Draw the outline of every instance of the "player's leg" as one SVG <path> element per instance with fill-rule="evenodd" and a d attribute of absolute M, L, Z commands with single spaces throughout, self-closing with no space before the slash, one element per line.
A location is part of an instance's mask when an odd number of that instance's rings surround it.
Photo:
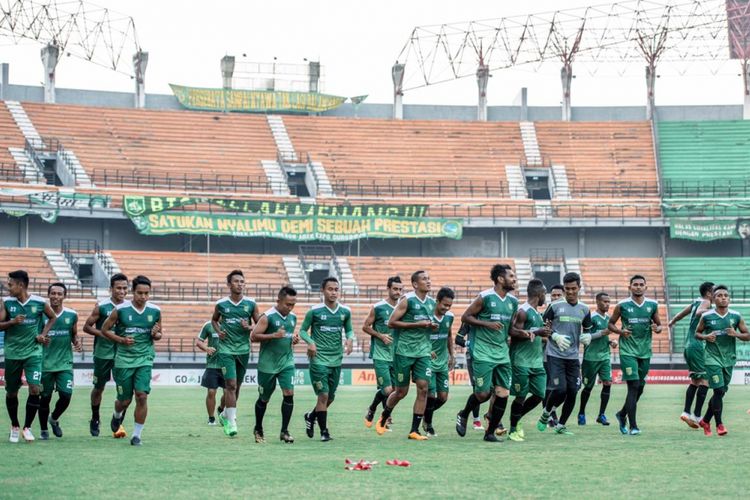
<path fill-rule="evenodd" d="M 524 440 L 518 431 L 518 425 L 523 415 L 524 404 L 529 390 L 529 369 L 524 367 L 513 366 L 512 371 L 512 381 L 511 394 L 514 398 L 511 407 L 510 428 L 509 439 L 520 442 Z"/>
<path fill-rule="evenodd" d="M 6 406 L 11 424 L 9 436 L 9 441 L 13 443 L 17 443 L 20 435 L 20 423 L 18 417 L 18 409 L 19 405 L 18 392 L 22 384 L 23 361 L 5 359 L 5 376 Z"/>
<path fill-rule="evenodd" d="M 492 388 L 492 378 L 494 369 L 496 365 L 492 363 L 473 361 L 472 373 L 473 391 L 468 398 L 464 408 L 458 412 L 456 419 L 456 431 L 461 437 L 465 436 L 467 421 L 469 415 L 484 402 L 490 399 Z"/>
<path fill-rule="evenodd" d="M 207 390 L 205 401 L 208 418 L 208 425 L 215 425 L 215 417 L 216 395 L 219 384 L 220 372 L 216 369 L 206 368 L 201 378 L 201 386 Z"/>
<path fill-rule="evenodd" d="M 288 427 L 293 413 L 294 405 L 294 387 L 293 383 L 294 379 L 295 368 L 292 366 L 286 368 L 278 374 L 277 379 L 282 391 L 283 397 L 281 407 L 282 422 L 281 425 L 280 440 L 290 444 L 294 442 L 294 438 L 289 433 Z"/>
<path fill-rule="evenodd" d="M 375 413 L 379 405 L 383 405 L 392 391 L 391 372 L 391 363 L 374 359 L 373 363 L 377 384 L 377 389 L 371 403 L 366 412 L 365 419 L 365 426 L 369 428 L 373 422 Z"/>
<path fill-rule="evenodd" d="M 585 416 L 587 404 L 593 389 L 595 385 L 600 362 L 588 360 L 584 359 L 581 366 L 582 382 L 583 388 L 581 392 L 579 409 L 578 414 L 578 425 L 586 425 L 586 420 Z"/>
<path fill-rule="evenodd" d="M 708 382 L 705 378 L 697 381 L 699 385 L 697 390 L 694 409 L 692 415 L 692 419 L 697 423 L 701 418 L 704 403 L 707 396 L 708 390 Z"/>
<path fill-rule="evenodd" d="M 605 426 L 609 426 L 609 422 L 606 417 L 606 410 L 611 394 L 612 378 L 611 363 L 609 359 L 602 362 L 599 368 L 598 374 L 599 378 L 602 383 L 602 389 L 600 397 L 600 404 L 599 411 L 596 422 Z"/>
<path fill-rule="evenodd" d="M 393 410 L 400 400 L 407 396 L 411 379 L 412 368 L 417 359 L 396 354 L 393 361 L 394 389 L 389 395 L 386 401 L 380 417 L 376 423 L 376 432 L 380 435 L 387 431 L 387 422 L 390 417 Z"/>
<path fill-rule="evenodd" d="M 249 353 L 234 356 L 235 367 L 237 378 L 237 382 L 235 392 L 235 406 L 236 408 L 239 397 L 242 385 L 244 383 L 248 365 L 249 359 Z"/>
<path fill-rule="evenodd" d="M 472 411 L 472 416 L 473 420 L 472 427 L 473 429 L 483 431 L 484 429 L 482 422 L 479 416 L 480 414 L 480 406 L 475 407 Z M 470 354 L 467 349 L 466 356 L 466 365 L 469 378 L 473 387 L 473 362 Z"/>
<path fill-rule="evenodd" d="M 437 400 L 437 372 L 433 371 L 428 382 L 428 389 L 426 406 L 423 421 L 423 429 L 428 436 L 434 435 L 434 430 L 432 427 L 432 420 Z"/>
<path fill-rule="evenodd" d="M 429 383 L 432 376 L 431 363 L 431 358 L 428 356 L 415 358 L 411 371 L 411 380 L 414 381 L 416 389 L 416 396 L 413 408 L 413 413 L 412 424 L 409 436 L 409 439 L 419 439 L 424 438 L 419 431 L 426 409 Z"/>
<path fill-rule="evenodd" d="M 697 385 L 695 403 L 694 409 L 692 413 L 692 419 L 696 424 L 700 421 L 700 417 L 702 413 L 703 407 L 708 391 L 708 383 L 705 362 L 705 350 L 701 348 L 699 349 L 691 349 L 690 358 L 691 382 L 695 382 Z"/>
<path fill-rule="evenodd" d="M 327 417 L 328 409 L 335 399 L 337 388 L 340 380 L 341 366 L 337 367 L 327 367 L 326 377 L 327 381 L 326 387 L 325 402 L 323 403 L 323 395 L 319 395 L 318 402 L 318 406 L 324 405 L 322 409 L 316 408 L 316 418 L 319 425 L 321 436 L 321 441 L 325 442 L 331 440 L 330 432 L 327 423 Z"/>
<path fill-rule="evenodd" d="M 425 428 L 425 432 L 429 435 L 436 436 L 436 434 L 432 423 L 434 414 L 438 410 L 447 402 L 449 395 L 449 372 L 433 372 L 430 383 L 430 388 L 427 390 L 429 395 L 424 420 L 425 424 L 429 423 L 429 426 L 424 425 L 430 429 Z M 428 423 L 428 413 L 430 410 L 430 396 L 433 396 L 432 407 Z M 434 379 L 434 388 L 433 386 Z"/>
<path fill-rule="evenodd" d="M 564 434 L 569 434 L 569 432 L 565 432 L 566 422 L 575 409 L 577 395 L 581 382 L 581 374 L 580 363 L 578 359 L 564 359 L 566 384 L 565 398 L 558 424 L 555 429 L 557 433 Z"/>
<path fill-rule="evenodd" d="M 490 418 L 489 425 L 485 432 L 484 441 L 497 442 L 498 440 L 495 435 L 495 430 L 498 426 L 506 410 L 508 398 L 510 393 L 509 389 L 511 385 L 512 373 L 512 368 L 510 363 L 505 363 L 496 366 L 493 370 L 492 375 L 492 384 L 495 397 L 490 410 Z"/>
<path fill-rule="evenodd" d="M 224 403 L 223 411 L 219 415 L 219 420 L 223 427 L 225 435 L 229 436 L 233 436 L 237 434 L 236 416 L 236 411 L 238 384 L 237 364 L 233 355 L 225 354 L 219 354 L 218 361 L 221 367 L 222 376 L 225 382 L 225 389 L 223 397 Z"/>
<path fill-rule="evenodd" d="M 549 419 L 552 413 L 556 408 L 564 403 L 566 397 L 567 385 L 566 372 L 564 360 L 560 358 L 552 356 L 548 356 L 547 364 L 548 370 L 547 385 L 547 390 L 550 391 L 546 398 L 544 409 L 540 418 L 537 423 L 537 430 L 544 431 L 548 424 Z"/>
<path fill-rule="evenodd" d="M 314 425 L 319 416 L 319 411 L 327 411 L 329 387 L 328 384 L 328 368 L 322 365 L 311 363 L 309 369 L 310 381 L 317 399 L 315 407 L 309 412 L 304 414 L 307 435 L 311 438 L 314 436 Z M 327 426 L 327 422 L 323 422 L 323 425 Z M 323 418 L 327 418 L 327 414 Z"/>
<path fill-rule="evenodd" d="M 620 360 L 622 375 L 622 380 L 627 384 L 627 394 L 622 409 L 616 413 L 620 432 L 623 434 L 628 434 L 627 426 L 629 422 L 631 427 L 637 428 L 637 424 L 634 420 L 636 415 L 636 405 L 640 382 L 638 372 L 638 363 L 637 358 L 631 356 L 621 355 Z"/>
<path fill-rule="evenodd" d="M 729 385 L 731 382 L 733 367 L 725 367 L 721 369 L 722 375 L 723 386 L 715 389 L 714 390 L 713 402 L 714 414 L 717 426 L 717 433 L 720 437 L 726 435 L 728 432 L 723 423 L 722 417 L 723 405 L 723 399 L 726 393 L 729 389 Z"/>
<path fill-rule="evenodd" d="M 74 378 L 72 369 L 65 371 L 55 372 L 55 389 L 58 395 L 55 407 L 49 418 L 49 423 L 55 436 L 59 438 L 63 436 L 63 432 L 59 421 L 62 415 L 69 406 L 72 398 L 73 386 Z"/>
<path fill-rule="evenodd" d="M 42 356 L 34 356 L 24 360 L 24 371 L 28 386 L 29 393 L 26 404 L 26 412 L 24 426 L 22 430 L 22 435 L 26 441 L 33 441 L 34 439 L 31 427 L 39 409 L 41 401 Z"/>
<path fill-rule="evenodd" d="M 123 423 L 125 412 L 132 400 L 134 391 L 135 373 L 135 368 L 113 368 L 113 375 L 115 379 L 117 394 L 114 406 L 114 410 L 110 425 L 114 438 L 123 438 L 127 435 L 124 428 Z"/>
<path fill-rule="evenodd" d="M 692 428 L 699 428 L 692 416 L 692 410 L 694 401 L 700 385 L 699 380 L 705 377 L 705 368 L 700 366 L 697 362 L 698 358 L 696 350 L 689 347 L 684 350 L 684 357 L 688 368 L 690 380 L 686 390 L 684 406 L 680 419 Z"/>
<path fill-rule="evenodd" d="M 51 400 L 53 395 L 55 383 L 55 374 L 52 372 L 43 372 L 41 382 L 40 404 L 38 412 L 40 428 L 40 440 L 49 440 L 48 424 Z"/>
<path fill-rule="evenodd" d="M 208 425 L 215 425 L 216 422 L 215 417 L 216 397 L 217 389 L 207 389 L 205 403 L 208 417 L 207 420 Z"/>
<path fill-rule="evenodd" d="M 100 432 L 100 409 L 103 393 L 106 385 L 112 377 L 112 371 L 114 367 L 114 359 L 103 359 L 94 357 L 93 387 L 91 391 L 90 400 L 91 407 L 90 434 L 96 438 Z"/>
<path fill-rule="evenodd" d="M 257 375 L 258 379 L 258 398 L 255 403 L 254 407 L 255 413 L 255 418 L 254 435 L 256 443 L 265 443 L 263 425 L 263 421 L 267 406 L 272 394 L 275 390 L 277 383 L 277 374 L 273 373 L 268 373 L 259 371 Z"/>
<path fill-rule="evenodd" d="M 131 440 L 131 445 L 140 446 L 141 442 L 141 435 L 148 413 L 148 396 L 151 389 L 150 385 L 152 373 L 152 367 L 150 366 L 142 366 L 135 369 L 134 378 L 134 387 L 136 406 L 134 414 L 134 418 L 135 422 L 134 427 L 133 436 Z"/>

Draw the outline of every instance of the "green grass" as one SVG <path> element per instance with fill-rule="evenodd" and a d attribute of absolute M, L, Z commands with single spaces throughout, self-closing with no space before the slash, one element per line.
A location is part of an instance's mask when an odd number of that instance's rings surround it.
<path fill-rule="evenodd" d="M 108 432 L 96 439 L 88 436 L 88 388 L 78 388 L 69 411 L 61 419 L 65 437 L 32 444 L 0 442 L 0 498 L 79 497 L 311 497 L 368 498 L 381 497 L 551 497 L 632 497 L 691 498 L 741 497 L 747 494 L 748 481 L 745 456 L 750 438 L 750 417 L 744 412 L 750 402 L 750 387 L 732 387 L 725 399 L 724 419 L 731 433 L 725 438 L 707 438 L 699 431 L 691 431 L 679 419 L 684 391 L 682 386 L 648 386 L 639 409 L 639 422 L 644 434 L 638 437 L 621 436 L 614 425 L 606 428 L 595 424 L 580 428 L 570 419 L 575 436 L 561 436 L 533 429 L 537 411 L 526 418 L 527 441 L 523 443 L 505 442 L 497 445 L 481 442 L 481 433 L 470 430 L 463 440 L 454 431 L 454 416 L 468 394 L 468 388 L 453 389 L 449 403 L 434 418 L 439 437 L 423 443 L 405 440 L 411 417 L 411 397 L 394 411 L 395 429 L 381 438 L 363 426 L 362 414 L 373 393 L 370 388 L 342 387 L 328 419 L 334 442 L 324 443 L 305 437 L 301 415 L 312 406 L 313 396 L 310 387 L 299 387 L 291 430 L 297 443 L 287 446 L 278 441 L 280 394 L 274 394 L 265 421 L 267 445 L 255 445 L 252 436 L 254 388 L 246 388 L 240 400 L 239 423 L 240 433 L 236 439 L 225 438 L 220 429 L 206 426 L 202 389 L 155 388 L 150 399 L 151 411 L 143 436 L 144 447 L 132 448 L 126 440 L 113 440 Z M 344 458 L 376 460 L 381 463 L 369 472 L 345 472 Z M 615 388 L 608 413 L 611 419 L 624 398 L 624 387 Z M 391 458 L 409 459 L 413 465 L 407 469 L 384 465 Z M 589 403 L 589 422 L 598 407 L 598 388 Z M 0 423 L 4 430 L 9 424 L 3 408 Z M 132 430 L 132 411 L 128 414 L 125 427 Z M 114 392 L 108 387 L 104 400 L 111 401 Z M 109 403 L 101 413 L 109 415 Z"/>

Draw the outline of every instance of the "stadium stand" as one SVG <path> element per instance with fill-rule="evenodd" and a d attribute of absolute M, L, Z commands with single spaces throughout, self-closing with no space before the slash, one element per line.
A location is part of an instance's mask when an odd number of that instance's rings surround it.
<path fill-rule="evenodd" d="M 9 272 L 20 269 L 26 270 L 29 274 L 31 280 L 32 290 L 34 282 L 44 283 L 45 287 L 48 282 L 56 281 L 57 277 L 54 271 L 50 265 L 42 249 L 30 248 L 2 247 L 0 250 L 0 276 L 4 282 Z M 35 289 L 34 293 L 39 293 Z"/>
<path fill-rule="evenodd" d="M 13 157 L 9 152 L 9 148 L 16 148 L 23 149 L 24 145 L 24 138 L 20 130 L 14 121 L 4 102 L 0 106 L 0 164 L 4 171 L 3 173 L 13 179 L 22 182 L 23 176 L 20 170 L 15 167 L 15 161 Z"/>
<path fill-rule="evenodd" d="M 596 293 L 604 290 L 614 298 L 621 299 L 628 297 L 628 287 L 630 278 L 637 273 L 646 277 L 648 287 L 647 296 L 651 297 L 660 302 L 664 302 L 664 272 L 661 258 L 631 258 L 583 258 L 579 259 L 583 286 L 586 298 L 593 304 Z"/>

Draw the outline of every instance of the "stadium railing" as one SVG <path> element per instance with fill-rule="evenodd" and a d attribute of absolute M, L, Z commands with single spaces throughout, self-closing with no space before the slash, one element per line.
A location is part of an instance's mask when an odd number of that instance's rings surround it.
<path fill-rule="evenodd" d="M 750 197 L 750 177 L 742 179 L 691 180 L 686 180 L 664 179 L 664 196 L 667 198 L 710 198 L 708 199 Z"/>
<path fill-rule="evenodd" d="M 509 187 L 506 182 L 494 180 L 481 183 L 476 181 L 451 179 L 441 180 L 391 179 L 385 180 L 372 179 L 370 180 L 336 180 L 331 183 L 334 190 L 337 194 L 348 196 L 382 196 L 405 197 L 441 196 L 448 197 L 452 196 L 489 197 L 509 197 Z M 519 194 L 525 197 L 528 194 L 524 191 Z"/>

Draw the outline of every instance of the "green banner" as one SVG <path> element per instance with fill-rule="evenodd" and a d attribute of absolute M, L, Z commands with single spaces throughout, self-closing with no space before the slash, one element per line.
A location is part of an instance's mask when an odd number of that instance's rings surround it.
<path fill-rule="evenodd" d="M 462 237 L 462 221 L 432 218 L 382 217 L 358 217 L 288 216 L 217 214 L 194 212 L 162 212 L 141 216 L 132 216 L 131 219 L 141 234 L 149 235 L 190 234 L 224 235 L 238 237 L 268 237 L 296 241 L 348 241 L 364 238 L 445 238 L 458 239 Z"/>
<path fill-rule="evenodd" d="M 424 217 L 427 213 L 427 205 L 324 205 L 267 201 L 195 197 L 132 196 L 127 194 L 123 199 L 123 206 L 125 213 L 129 216 L 141 216 L 161 212 L 199 203 L 217 205 L 229 211 L 279 216 L 301 216 L 364 217 L 382 216 L 397 217 Z"/>
<path fill-rule="evenodd" d="M 321 112 L 333 109 L 341 105 L 345 101 L 346 97 L 316 93 L 304 92 L 270 91 L 229 89 L 199 88 L 169 84 L 180 104 L 189 109 L 219 111 L 260 112 L 289 112 L 306 113 Z"/>
<path fill-rule="evenodd" d="M 111 200 L 109 196 L 94 195 L 90 194 L 49 190 L 42 191 L 36 190 L 9 188 L 0 188 L 0 196 L 14 198 L 7 201 L 0 201 L 0 211 L 16 217 L 22 217 L 28 215 L 38 215 L 47 222 L 54 223 L 57 219 L 60 209 L 82 209 L 105 208 L 109 206 Z M 25 206 L 16 206 L 20 203 Z"/>
<path fill-rule="evenodd" d="M 750 219 L 722 219 L 706 220 L 684 219 L 670 219 L 670 237 L 677 239 L 686 239 L 698 241 L 708 241 L 726 239 L 737 239 L 750 237 Z"/>

